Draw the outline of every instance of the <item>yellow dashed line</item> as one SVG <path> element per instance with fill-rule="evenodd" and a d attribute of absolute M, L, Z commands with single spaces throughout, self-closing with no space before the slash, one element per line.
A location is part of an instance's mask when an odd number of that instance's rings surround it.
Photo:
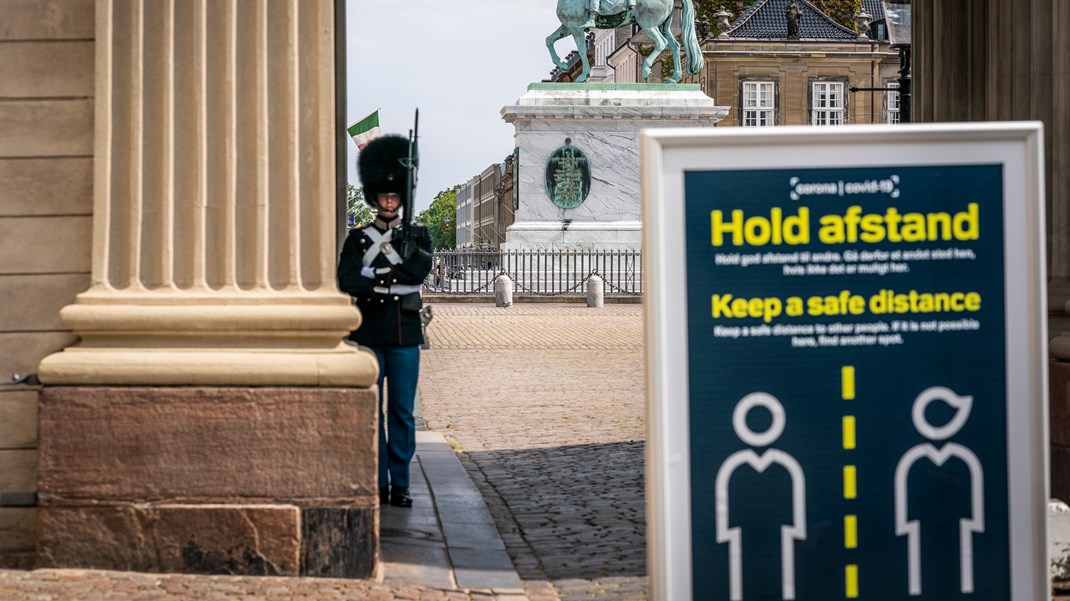
<path fill-rule="evenodd" d="M 856 448 L 856 422 L 854 416 L 843 416 L 843 448 L 847 450 L 852 450 Z"/>
<path fill-rule="evenodd" d="M 857 527 L 857 516 L 853 515 L 846 515 L 844 518 L 844 546 L 848 549 L 856 549 L 858 544 Z"/>
<path fill-rule="evenodd" d="M 845 415 L 842 419 L 842 445 L 845 450 L 854 450 L 857 444 L 856 417 L 852 415 Z M 841 366 L 841 395 L 843 399 L 849 401 L 854 400 L 856 396 L 855 377 L 855 366 Z M 849 549 L 856 549 L 858 545 L 858 520 L 856 515 L 849 514 L 844 516 L 844 548 Z M 853 465 L 844 465 L 843 470 L 843 494 L 845 499 L 851 500 L 857 498 L 857 468 Z M 857 564 L 846 564 L 845 569 L 845 595 L 847 599 L 857 599 L 859 594 L 859 577 Z"/>
<path fill-rule="evenodd" d="M 853 599 L 858 597 L 858 566 L 851 564 L 846 566 L 845 573 L 845 594 L 848 599 Z"/>
<path fill-rule="evenodd" d="M 843 473 L 844 497 L 846 499 L 854 499 L 857 495 L 857 478 L 856 467 L 852 465 L 844 466 Z"/>
<path fill-rule="evenodd" d="M 842 396 L 844 400 L 853 400 L 855 397 L 855 368 L 852 366 L 844 366 L 842 369 Z"/>

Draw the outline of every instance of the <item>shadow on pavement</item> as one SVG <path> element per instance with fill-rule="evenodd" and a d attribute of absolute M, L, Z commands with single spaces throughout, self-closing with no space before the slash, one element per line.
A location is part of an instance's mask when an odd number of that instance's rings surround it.
<path fill-rule="evenodd" d="M 467 453 L 467 457 L 507 507 L 520 537 L 527 543 L 548 578 L 555 582 L 572 579 L 593 580 L 622 577 L 646 578 L 644 483 L 644 445 L 642 441 Z M 499 530 L 509 526 L 498 522 Z"/>

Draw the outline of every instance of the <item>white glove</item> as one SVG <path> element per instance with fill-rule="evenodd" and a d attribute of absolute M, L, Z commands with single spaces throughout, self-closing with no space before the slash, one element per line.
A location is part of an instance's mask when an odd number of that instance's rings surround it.
<path fill-rule="evenodd" d="M 375 272 L 372 268 L 368 266 L 364 266 L 360 272 L 362 276 L 371 279 L 375 279 Z"/>

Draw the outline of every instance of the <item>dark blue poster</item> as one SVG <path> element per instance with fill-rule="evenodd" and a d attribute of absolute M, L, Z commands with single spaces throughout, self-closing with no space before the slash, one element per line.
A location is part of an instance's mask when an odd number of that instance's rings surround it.
<path fill-rule="evenodd" d="M 1003 170 L 1001 165 L 701 171 L 685 172 L 693 598 L 697 600 L 1008 600 L 1010 596 L 1003 224 Z"/>

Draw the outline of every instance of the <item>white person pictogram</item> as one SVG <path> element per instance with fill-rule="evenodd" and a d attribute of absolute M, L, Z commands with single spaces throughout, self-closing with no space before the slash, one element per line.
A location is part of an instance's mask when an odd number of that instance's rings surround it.
<path fill-rule="evenodd" d="M 728 486 L 732 475 L 739 466 L 747 464 L 760 473 L 773 464 L 782 466 L 790 475 L 792 491 L 792 524 L 781 526 L 781 551 L 782 599 L 789 601 L 795 599 L 795 577 L 794 546 L 796 540 L 806 539 L 805 504 L 805 480 L 802 468 L 794 457 L 778 449 L 768 449 L 760 454 L 751 448 L 732 453 L 722 464 L 717 473 L 715 485 L 716 521 L 716 536 L 719 543 L 729 542 L 729 577 L 730 597 L 732 601 L 742 601 L 742 535 L 739 527 L 729 527 L 729 509 Z M 783 432 L 786 420 L 784 408 L 777 398 L 765 392 L 754 392 L 742 398 L 733 411 L 733 425 L 738 438 L 752 447 L 767 447 L 776 441 Z M 755 407 L 765 407 L 773 417 L 769 428 L 760 434 L 751 430 L 746 423 L 747 414 Z"/>
<path fill-rule="evenodd" d="M 928 458 L 937 466 L 941 466 L 952 457 L 960 459 L 968 467 L 970 476 L 971 516 L 960 520 L 960 584 L 962 593 L 972 593 L 974 588 L 973 571 L 973 534 L 984 531 L 983 469 L 976 455 L 968 448 L 951 441 L 938 448 L 932 443 L 921 443 L 908 450 L 899 461 L 895 473 L 895 524 L 897 536 L 907 536 L 908 556 L 908 591 L 911 596 L 921 595 L 920 521 L 906 519 L 909 496 L 907 482 L 911 468 L 922 457 Z M 969 417 L 973 400 L 971 396 L 960 396 L 946 387 L 934 386 L 923 391 L 915 400 L 912 412 L 913 421 L 918 432 L 932 441 L 942 441 L 950 438 L 959 432 Z M 929 404 L 936 400 L 942 400 L 951 406 L 956 412 L 953 418 L 943 426 L 937 427 L 928 422 L 925 412 Z"/>

